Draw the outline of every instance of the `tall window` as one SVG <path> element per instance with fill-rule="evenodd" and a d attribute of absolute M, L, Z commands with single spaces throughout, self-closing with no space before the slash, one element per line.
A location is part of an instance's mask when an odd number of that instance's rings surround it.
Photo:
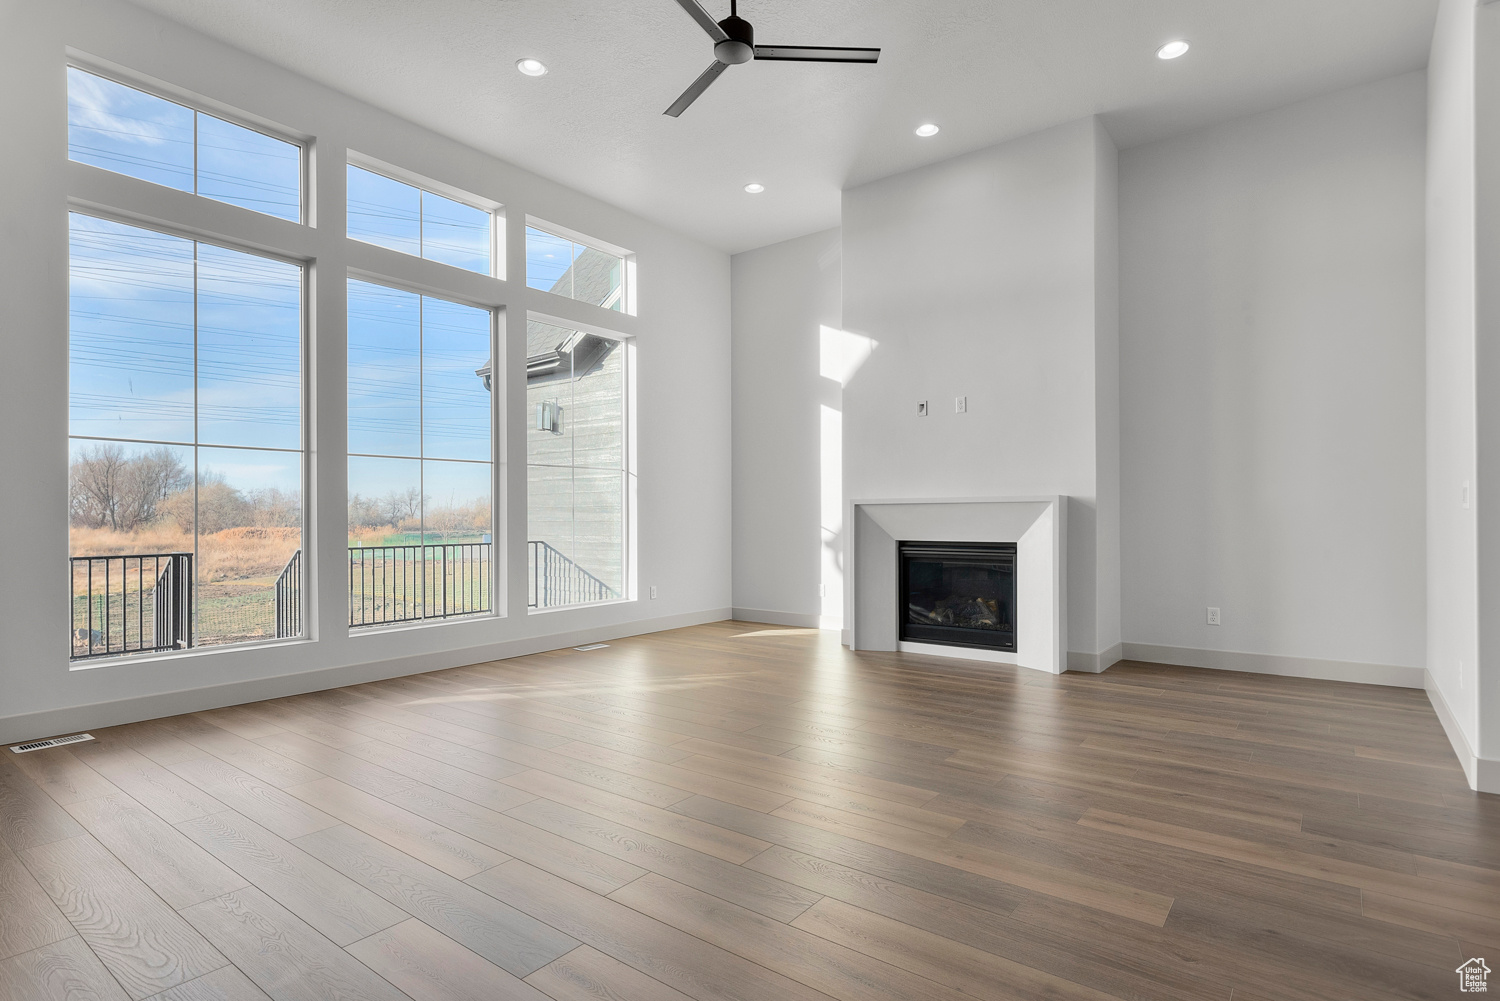
<path fill-rule="evenodd" d="M 493 275 L 495 213 L 473 206 L 350 164 L 347 168 L 347 234 L 350 238 L 485 275 Z"/>
<path fill-rule="evenodd" d="M 70 563 L 73 588 L 73 656 L 77 658 L 240 642 L 298 634 L 278 619 L 278 584 L 298 558 L 302 534 L 302 268 L 285 262 L 76 213 L 71 216 L 70 388 Z"/>
<path fill-rule="evenodd" d="M 301 220 L 301 148 L 294 144 L 175 103 L 71 66 L 68 70 L 69 159 L 293 221 Z"/>
<path fill-rule="evenodd" d="M 493 313 L 486 310 L 352 279 L 348 286 L 348 464 L 351 625 L 362 626 L 492 611 L 492 475 L 491 395 L 485 378 L 491 353 Z"/>
<path fill-rule="evenodd" d="M 529 225 L 526 230 L 527 283 L 529 287 L 621 312 L 628 312 L 627 303 L 626 258 Z"/>
<path fill-rule="evenodd" d="M 528 604 L 534 609 L 612 600 L 626 597 L 629 477 L 626 433 L 627 351 L 623 340 L 531 319 L 527 325 Z"/>

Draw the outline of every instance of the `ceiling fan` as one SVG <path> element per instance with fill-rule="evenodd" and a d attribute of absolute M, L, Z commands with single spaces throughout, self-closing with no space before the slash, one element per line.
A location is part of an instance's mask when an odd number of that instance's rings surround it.
<path fill-rule="evenodd" d="M 753 25 L 737 16 L 737 0 L 731 0 L 731 15 L 724 20 L 716 22 L 697 0 L 676 0 L 682 7 L 707 33 L 714 42 L 714 61 L 664 113 L 677 118 L 694 102 L 726 68 L 752 60 L 806 61 L 819 62 L 876 63 L 881 49 L 852 47 L 755 45 Z"/>

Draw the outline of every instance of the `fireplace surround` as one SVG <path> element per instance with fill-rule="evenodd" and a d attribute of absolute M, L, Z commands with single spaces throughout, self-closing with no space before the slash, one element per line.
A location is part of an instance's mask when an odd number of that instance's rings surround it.
<path fill-rule="evenodd" d="M 1016 547 L 1015 543 L 923 542 L 901 541 L 898 548 L 901 563 L 899 583 L 900 640 L 1016 652 Z"/>
<path fill-rule="evenodd" d="M 1032 495 L 989 498 L 849 499 L 846 504 L 845 642 L 854 650 L 893 651 L 1020 666 L 1056 674 L 1068 669 L 1064 630 L 1066 620 L 1066 496 Z M 909 640 L 901 637 L 901 622 L 907 610 L 902 594 L 900 540 L 920 540 L 945 543 L 1008 543 L 1015 546 L 1014 651 Z"/>

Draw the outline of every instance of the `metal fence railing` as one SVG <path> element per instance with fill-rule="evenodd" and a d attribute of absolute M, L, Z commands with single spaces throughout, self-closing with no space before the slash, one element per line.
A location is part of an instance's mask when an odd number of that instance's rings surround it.
<path fill-rule="evenodd" d="M 275 585 L 275 638 L 299 637 L 302 633 L 302 584 L 301 549 L 293 553 L 277 578 Z"/>
<path fill-rule="evenodd" d="M 193 553 L 172 553 L 69 557 L 72 592 L 72 659 L 189 648 L 195 645 L 195 589 Z M 349 625 L 361 627 L 492 612 L 494 572 L 491 542 L 348 547 Z M 305 611 L 303 553 L 299 548 L 287 559 L 270 590 L 235 598 L 239 603 L 255 598 L 260 626 L 230 629 L 211 615 L 203 643 L 230 642 L 269 635 L 272 614 L 276 639 L 302 636 Z M 545 541 L 529 541 L 527 550 L 528 607 L 546 608 L 610 600 L 620 596 L 617 591 Z"/>
<path fill-rule="evenodd" d="M 618 596 L 612 588 L 546 542 L 528 541 L 528 607 L 543 608 L 610 600 Z"/>
<path fill-rule="evenodd" d="M 69 557 L 71 600 L 71 659 L 77 660 L 118 654 L 183 649 L 193 646 L 193 554 L 178 552 L 166 553 Z"/>
<path fill-rule="evenodd" d="M 349 547 L 350 626 L 358 627 L 467 615 L 492 611 L 492 544 L 487 542 L 361 547 Z"/>

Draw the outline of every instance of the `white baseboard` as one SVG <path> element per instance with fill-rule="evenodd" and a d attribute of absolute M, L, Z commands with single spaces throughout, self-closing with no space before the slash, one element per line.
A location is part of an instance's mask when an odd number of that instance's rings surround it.
<path fill-rule="evenodd" d="M 1123 659 L 1128 660 L 1221 670 L 1420 689 L 1424 687 L 1424 669 L 1413 667 L 1200 649 L 1125 642 L 1123 646 Z"/>
<path fill-rule="evenodd" d="M 1424 671 L 1424 689 L 1462 767 L 1470 787 L 1476 791 L 1488 793 L 1500 793 L 1500 760 L 1480 758 L 1472 750 L 1451 708 L 1448 704 L 1430 671 Z"/>
<path fill-rule="evenodd" d="M 1067 670 L 1072 672 L 1093 673 L 1102 673 L 1124 658 L 1124 644 L 1117 643 L 1102 653 L 1092 654 L 1070 651 L 1067 655 Z"/>
<path fill-rule="evenodd" d="M 1483 758 L 1476 758 L 1476 768 L 1475 777 L 1471 782 L 1471 786 L 1475 791 L 1493 794 L 1500 794 L 1500 760 Z"/>
<path fill-rule="evenodd" d="M 0 744 L 10 744 L 57 735 L 230 706 L 481 663 L 729 619 L 732 609 L 718 608 L 635 622 L 577 630 L 450 651 L 344 666 L 148 696 L 0 717 Z"/>
<path fill-rule="evenodd" d="M 821 624 L 819 614 L 803 613 L 750 608 L 736 607 L 732 609 L 733 620 L 801 628 L 820 628 Z"/>

